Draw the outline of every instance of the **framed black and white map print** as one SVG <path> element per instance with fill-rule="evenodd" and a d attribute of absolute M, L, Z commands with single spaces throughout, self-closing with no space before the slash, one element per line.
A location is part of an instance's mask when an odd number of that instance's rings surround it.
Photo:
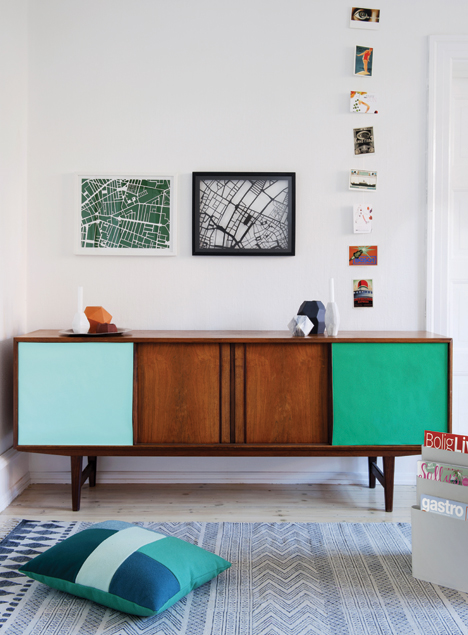
<path fill-rule="evenodd" d="M 193 172 L 193 255 L 275 255 L 293 256 L 295 252 L 295 173 L 256 173 Z"/>

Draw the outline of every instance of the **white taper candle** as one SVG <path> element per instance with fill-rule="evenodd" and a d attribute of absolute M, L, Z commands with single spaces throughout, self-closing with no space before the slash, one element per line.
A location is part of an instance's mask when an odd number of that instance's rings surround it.
<path fill-rule="evenodd" d="M 77 309 L 79 313 L 82 313 L 83 311 L 83 288 L 84 287 L 80 286 L 78 288 L 78 307 Z"/>
<path fill-rule="evenodd" d="M 330 302 L 334 302 L 334 278 L 330 278 Z"/>

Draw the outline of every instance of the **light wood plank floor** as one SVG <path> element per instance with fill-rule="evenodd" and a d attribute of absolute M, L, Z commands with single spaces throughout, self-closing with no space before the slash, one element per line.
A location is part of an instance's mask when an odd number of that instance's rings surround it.
<path fill-rule="evenodd" d="M 374 491 L 362 485 L 337 485 L 323 484 L 301 485 L 183 484 L 165 485 L 143 484 L 99 484 L 94 488 L 83 486 L 80 512 L 71 512 L 71 491 L 69 485 L 44 484 L 32 484 L 0 514 L 0 520 L 5 521 L 10 518 L 100 521 L 110 519 L 119 519 L 129 521 L 176 521 L 287 522 L 410 522 L 410 508 L 416 501 L 415 486 L 396 485 L 394 495 L 394 510 L 391 514 L 384 511 L 384 490 L 378 483 Z"/>

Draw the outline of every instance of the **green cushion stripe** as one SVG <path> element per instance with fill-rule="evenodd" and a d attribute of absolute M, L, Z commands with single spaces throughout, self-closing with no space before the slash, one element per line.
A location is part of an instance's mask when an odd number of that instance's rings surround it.
<path fill-rule="evenodd" d="M 158 611 L 163 610 L 192 590 L 203 584 L 231 566 L 229 562 L 220 557 L 197 546 L 173 537 L 168 537 L 163 541 L 142 546 L 138 551 L 147 555 L 167 567 L 175 576 L 179 582 L 181 591 Z"/>
<path fill-rule="evenodd" d="M 448 418 L 448 345 L 443 343 L 333 343 L 332 348 L 333 376 L 333 445 L 361 445 L 422 444 L 425 429 L 447 432 Z"/>
<path fill-rule="evenodd" d="M 71 582 L 74 582 L 77 575 L 83 564 L 89 556 L 99 545 L 118 532 L 108 529 L 98 529 L 90 528 L 86 530 L 73 535 L 62 542 L 57 544 L 35 558 L 24 564 L 20 569 L 20 571 L 32 576 L 32 572 L 57 578 L 62 578 Z"/>
<path fill-rule="evenodd" d="M 116 610 L 134 615 L 143 616 L 151 616 L 156 614 L 156 612 L 145 607 L 142 607 L 135 603 L 101 590 L 73 583 L 52 577 L 35 573 L 28 573 L 28 576 L 53 588 L 87 599 Z"/>
<path fill-rule="evenodd" d="M 167 538 L 163 535 L 136 526 L 118 531 L 103 542 L 92 552 L 83 564 L 78 573 L 75 582 L 80 585 L 92 587 L 107 592 L 115 572 L 127 558 L 141 547 Z"/>

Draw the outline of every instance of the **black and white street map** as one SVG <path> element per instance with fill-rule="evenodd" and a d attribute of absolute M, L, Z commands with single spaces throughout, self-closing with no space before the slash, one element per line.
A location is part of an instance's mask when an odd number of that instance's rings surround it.
<path fill-rule="evenodd" d="M 204 179 L 200 181 L 199 193 L 200 199 L 198 245 L 200 249 L 235 251 L 251 250 L 286 251 L 290 244 L 290 230 L 289 208 L 290 182 L 286 179 L 275 180 L 247 179 Z"/>

